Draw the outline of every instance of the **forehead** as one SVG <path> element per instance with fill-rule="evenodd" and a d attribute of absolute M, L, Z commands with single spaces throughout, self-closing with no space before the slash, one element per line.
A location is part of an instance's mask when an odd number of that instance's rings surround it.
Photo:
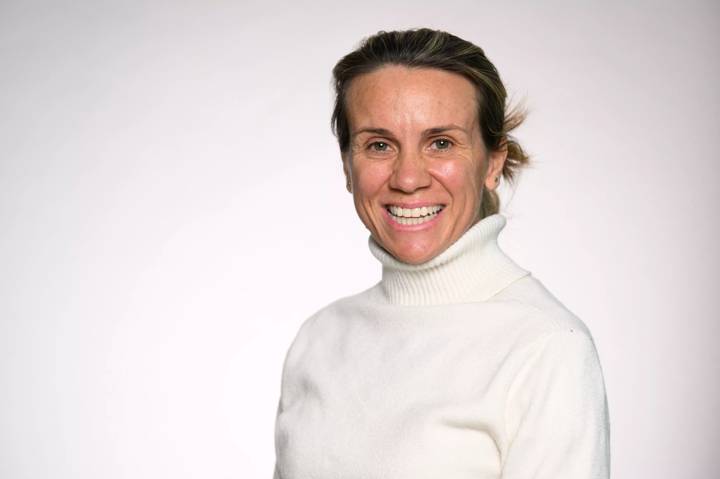
<path fill-rule="evenodd" d="M 426 128 L 444 124 L 458 124 L 469 128 L 475 122 L 477 109 L 475 86 L 462 75 L 435 68 L 414 68 L 403 66 L 392 65 L 382 67 L 372 72 L 361 75 L 352 80 L 346 94 L 346 106 L 351 128 L 380 127 L 398 130 L 417 128 Z"/>

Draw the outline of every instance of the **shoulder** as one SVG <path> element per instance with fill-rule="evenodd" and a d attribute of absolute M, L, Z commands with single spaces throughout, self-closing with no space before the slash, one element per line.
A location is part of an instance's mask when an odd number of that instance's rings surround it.
<path fill-rule="evenodd" d="M 491 298 L 491 301 L 515 303 L 522 306 L 528 312 L 527 317 L 537 329 L 538 334 L 558 332 L 576 332 L 591 337 L 591 333 L 584 321 L 562 303 L 556 296 L 552 294 L 542 282 L 531 274 L 529 274 L 519 279 Z"/>
<path fill-rule="evenodd" d="M 351 312 L 355 315 L 363 313 L 364 299 L 372 288 L 364 291 L 337 299 L 321 307 L 301 322 L 296 334 L 289 347 L 290 352 L 298 354 L 307 348 L 311 343 L 317 345 L 323 340 L 336 335 L 347 326 L 347 319 L 351 316 Z"/>
<path fill-rule="evenodd" d="M 515 282 L 492 299 L 496 301 L 504 301 L 522 304 L 527 309 L 525 333 L 522 341 L 518 342 L 512 358 L 516 373 L 512 390 L 519 387 L 527 391 L 537 387 L 538 392 L 546 389 L 550 383 L 557 384 L 565 382 L 568 390 L 579 391 L 595 391 L 601 400 L 604 396 L 604 383 L 601 364 L 593 335 L 583 320 L 570 310 L 535 277 L 528 275 Z"/>
<path fill-rule="evenodd" d="M 492 298 L 491 301 L 503 304 L 511 304 L 524 311 L 522 322 L 517 334 L 513 349 L 515 358 L 519 364 L 533 363 L 535 359 L 544 358 L 541 362 L 556 362 L 591 363 L 599 369 L 599 359 L 596 344 L 590 329 L 582 319 L 567 307 L 537 278 L 530 274 L 517 280 Z"/>

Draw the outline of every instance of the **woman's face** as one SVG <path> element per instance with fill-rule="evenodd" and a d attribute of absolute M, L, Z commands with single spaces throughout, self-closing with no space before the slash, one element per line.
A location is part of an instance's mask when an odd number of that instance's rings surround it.
<path fill-rule="evenodd" d="M 359 76 L 352 81 L 347 91 L 346 101 L 350 132 L 350 150 L 342 159 L 357 213 L 376 241 L 401 262 L 416 264 L 426 262 L 446 249 L 479 220 L 482 188 L 495 188 L 494 177 L 500 174 L 506 156 L 505 152 L 488 153 L 482 139 L 478 122 L 475 89 L 470 81 L 458 74 L 432 68 L 414 68 L 392 65 Z"/>

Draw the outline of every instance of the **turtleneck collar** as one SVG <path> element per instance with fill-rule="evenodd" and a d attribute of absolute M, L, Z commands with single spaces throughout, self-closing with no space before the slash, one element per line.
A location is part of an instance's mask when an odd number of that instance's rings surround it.
<path fill-rule="evenodd" d="M 506 217 L 501 214 L 494 214 L 484 218 L 470 228 L 455 242 L 437 256 L 420 265 L 413 265 L 399 261 L 389 253 L 371 236 L 368 241 L 371 252 L 382 264 L 382 279 L 377 287 L 381 296 L 389 303 L 403 305 L 428 305 L 485 301 L 514 281 L 530 273 L 518 265 L 501 250 L 497 242 L 499 234 L 506 224 Z"/>

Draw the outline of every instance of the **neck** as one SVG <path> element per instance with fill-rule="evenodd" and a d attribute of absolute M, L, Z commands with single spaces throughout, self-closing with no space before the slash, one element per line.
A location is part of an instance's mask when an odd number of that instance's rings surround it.
<path fill-rule="evenodd" d="M 454 243 L 438 255 L 426 262 L 418 265 L 413 265 L 399 261 L 389 253 L 371 236 L 368 241 L 371 252 L 382 264 L 382 279 L 378 285 L 381 295 L 387 302 L 402 305 L 427 305 L 485 301 L 514 281 L 530 273 L 519 266 L 501 250 L 497 242 L 498 235 L 506 224 L 506 218 L 500 214 L 494 214 L 484 218 L 470 228 Z"/>

